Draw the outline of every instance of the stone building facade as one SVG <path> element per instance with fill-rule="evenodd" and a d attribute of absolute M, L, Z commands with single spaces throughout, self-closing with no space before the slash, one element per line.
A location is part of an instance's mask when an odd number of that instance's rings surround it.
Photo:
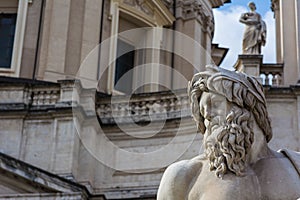
<path fill-rule="evenodd" d="M 186 90 L 187 82 L 195 72 L 203 70 L 205 65 L 213 62 L 217 65 L 221 63 L 228 49 L 212 43 L 214 23 L 212 10 L 230 1 L 222 0 L 56 0 L 0 0 L 0 30 L 8 42 L 4 44 L 6 54 L 1 57 L 0 75 L 0 161 L 1 165 L 0 198 L 71 199 L 155 199 L 162 172 L 172 162 L 193 157 L 201 151 L 202 136 L 196 132 L 195 124 L 191 117 Z M 264 81 L 266 94 L 274 135 L 271 145 L 274 149 L 285 147 L 299 151 L 300 135 L 300 88 L 297 84 L 298 77 L 293 77 L 298 69 L 298 64 L 291 63 L 285 52 L 289 49 L 278 46 L 278 64 L 263 64 L 261 56 L 239 56 L 240 69 L 257 76 L 264 73 L 267 77 Z M 155 62 L 172 68 L 171 72 L 162 67 L 145 67 L 135 71 L 123 83 L 120 77 L 136 66 Z M 281 1 L 273 1 L 276 20 L 282 17 L 286 5 Z M 286 45 L 284 41 L 291 37 L 287 34 L 282 34 L 278 43 Z M 277 24 L 278 33 L 290 32 Z M 182 36 L 178 37 L 177 33 L 181 33 L 191 39 L 184 40 Z M 175 78 L 174 71 L 182 75 L 182 79 Z M 155 50 L 155 47 L 170 49 L 170 51 Z M 126 52 L 121 60 L 119 55 L 125 48 Z M 7 34 L 2 27 L 12 31 Z M 296 44 L 297 35 L 291 43 Z M 121 63 L 131 63 L 129 67 Z M 195 43 L 185 43 L 191 40 Z"/>

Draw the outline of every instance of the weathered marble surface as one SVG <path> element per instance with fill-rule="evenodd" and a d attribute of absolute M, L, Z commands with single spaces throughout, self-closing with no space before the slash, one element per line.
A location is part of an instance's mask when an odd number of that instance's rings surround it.
<path fill-rule="evenodd" d="M 203 200 L 216 199 L 270 199 L 274 200 L 287 199 L 296 199 L 300 197 L 300 154 L 293 151 L 284 150 L 279 152 L 274 151 L 269 148 L 268 143 L 272 138 L 272 131 L 266 105 L 266 100 L 263 92 L 263 88 L 258 81 L 254 78 L 242 73 L 238 73 L 215 67 L 209 66 L 205 72 L 201 72 L 195 75 L 189 85 L 188 91 L 191 102 L 191 109 L 199 130 L 204 136 L 203 142 L 204 152 L 190 160 L 184 160 L 173 164 L 167 168 L 162 178 L 158 192 L 158 200 L 177 199 Z"/>
<path fill-rule="evenodd" d="M 255 3 L 251 2 L 248 4 L 250 11 L 251 12 L 243 13 L 241 16 L 239 21 L 244 24 L 245 24 L 245 29 L 243 37 L 243 54 L 261 54 L 261 46 L 265 46 L 266 40 L 267 29 L 266 28 L 266 24 L 262 19 L 261 15 L 260 14 L 256 12 L 256 7 Z"/>
<path fill-rule="evenodd" d="M 102 125 L 103 131 L 110 141 L 124 150 L 142 153 L 158 149 L 169 143 L 175 135 L 181 123 L 182 129 L 178 144 L 173 144 L 177 151 L 183 151 L 180 146 L 191 141 L 191 137 L 195 132 L 195 124 L 190 116 L 189 100 L 185 90 L 170 91 L 146 94 L 139 94 L 131 96 L 130 104 L 125 104 L 129 97 L 123 96 L 115 97 L 112 104 L 110 96 L 84 89 L 75 81 L 67 80 L 54 83 L 0 77 L 0 151 L 4 153 L 64 177 L 70 178 L 93 189 L 94 194 L 105 194 L 107 198 L 116 199 L 120 197 L 133 198 L 141 198 L 146 194 L 154 199 L 164 169 L 141 174 L 112 170 L 94 159 L 81 144 L 74 126 L 75 121 L 93 115 L 92 110 L 99 115 Z M 266 92 L 268 110 L 271 119 L 274 137 L 269 143 L 272 148 L 277 149 L 284 147 L 299 151 L 299 126 L 298 118 L 300 111 L 300 86 L 281 88 L 269 86 L 264 88 Z M 101 144 L 99 140 L 101 134 L 87 123 L 82 123 L 81 125 L 90 144 L 96 149 L 100 148 Z M 166 120 L 165 127 L 156 135 L 147 139 L 135 139 L 124 133 L 115 125 L 116 121 L 128 129 L 133 135 L 145 136 L 157 129 L 157 122 L 161 120 Z M 198 155 L 203 135 L 198 134 L 193 143 L 178 160 L 190 159 Z M 132 162 L 120 163 L 125 170 L 134 167 L 135 170 L 148 170 L 141 167 L 146 165 L 150 167 L 160 165 L 160 160 L 155 159 L 145 163 L 136 164 Z M 138 130 L 127 122 L 131 117 L 136 123 L 147 122 L 151 119 L 155 121 L 152 126 Z M 111 151 L 108 155 L 113 160 L 118 160 Z M 73 115 L 72 108 L 80 111 Z M 173 151 L 164 157 L 170 157 Z M 83 105 L 81 110 L 79 104 Z"/>

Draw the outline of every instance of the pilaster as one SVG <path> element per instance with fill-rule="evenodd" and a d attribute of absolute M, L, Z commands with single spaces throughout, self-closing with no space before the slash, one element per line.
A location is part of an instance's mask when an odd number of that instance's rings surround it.
<path fill-rule="evenodd" d="M 300 86 L 298 85 L 294 85 L 296 86 L 292 86 L 292 89 L 297 98 L 297 128 L 298 130 L 296 134 L 295 132 L 297 142 L 299 145 L 300 137 Z M 296 151 L 299 151 L 300 149 L 298 149 L 300 148 L 296 149 Z"/>
<path fill-rule="evenodd" d="M 182 57 L 175 55 L 174 62 L 174 69 L 183 75 L 187 79 L 185 80 L 190 80 L 196 72 L 205 70 L 205 66 L 212 63 L 211 59 L 211 43 L 213 35 L 214 29 L 214 21 L 211 4 L 210 4 L 209 0 L 177 0 L 176 3 L 176 31 L 184 34 L 190 37 L 192 42 L 191 41 L 189 45 L 183 38 L 179 39 L 176 39 L 174 43 L 176 49 L 178 49 L 178 52 L 183 52 L 181 56 L 185 54 L 185 57 Z M 183 81 L 173 80 L 173 89 L 178 89 L 186 87 L 187 83 L 186 81 L 182 82 Z"/>
<path fill-rule="evenodd" d="M 300 8 L 297 1 L 272 0 L 272 7 L 271 7 L 274 12 L 276 25 L 276 51 L 277 63 L 284 63 L 285 66 L 284 71 L 284 85 L 291 85 L 296 84 L 299 79 L 300 75 L 299 55 L 299 18 L 300 20 L 299 10 Z"/>
<path fill-rule="evenodd" d="M 186 0 L 179 0 L 176 5 L 176 17 L 177 19 L 181 19 L 184 21 L 193 20 L 197 20 L 197 21 L 202 27 L 203 31 L 208 33 L 211 37 L 212 39 L 214 28 L 214 21 L 213 14 L 208 2 L 204 1 Z"/>

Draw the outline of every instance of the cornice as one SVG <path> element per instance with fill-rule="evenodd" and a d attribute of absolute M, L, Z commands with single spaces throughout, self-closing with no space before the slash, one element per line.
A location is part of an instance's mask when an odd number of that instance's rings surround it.
<path fill-rule="evenodd" d="M 175 19 L 173 15 L 170 11 L 166 6 L 162 0 L 115 0 L 111 1 L 118 5 L 118 8 L 123 12 L 129 15 L 136 17 L 147 24 L 148 24 L 152 26 L 157 25 L 164 26 L 168 26 L 172 25 L 172 24 Z"/>
<path fill-rule="evenodd" d="M 196 20 L 201 24 L 204 31 L 209 33 L 212 37 L 214 30 L 214 20 L 213 16 L 212 9 L 208 3 L 208 2 L 196 0 L 178 0 L 176 4 L 176 15 L 177 19 L 188 20 Z"/>
<path fill-rule="evenodd" d="M 277 0 L 271 0 L 271 9 L 274 13 L 276 10 L 279 10 L 279 1 Z"/>
<path fill-rule="evenodd" d="M 228 0 L 210 0 L 211 4 L 213 8 L 217 8 L 224 5 L 224 3 L 229 3 L 232 1 Z"/>

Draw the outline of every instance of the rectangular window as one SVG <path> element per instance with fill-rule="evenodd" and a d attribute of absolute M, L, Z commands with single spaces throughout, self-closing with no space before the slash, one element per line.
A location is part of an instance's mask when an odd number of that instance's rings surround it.
<path fill-rule="evenodd" d="M 14 42 L 15 30 L 17 14 L 0 14 L 0 68 L 7 68 L 7 69 L 11 68 L 11 63 L 13 47 Z"/>
<path fill-rule="evenodd" d="M 132 90 L 133 70 L 135 57 L 135 48 L 134 46 L 119 39 L 118 38 L 117 49 L 117 55 L 115 71 L 115 79 L 114 81 L 115 89 L 126 94 L 131 94 Z"/>

